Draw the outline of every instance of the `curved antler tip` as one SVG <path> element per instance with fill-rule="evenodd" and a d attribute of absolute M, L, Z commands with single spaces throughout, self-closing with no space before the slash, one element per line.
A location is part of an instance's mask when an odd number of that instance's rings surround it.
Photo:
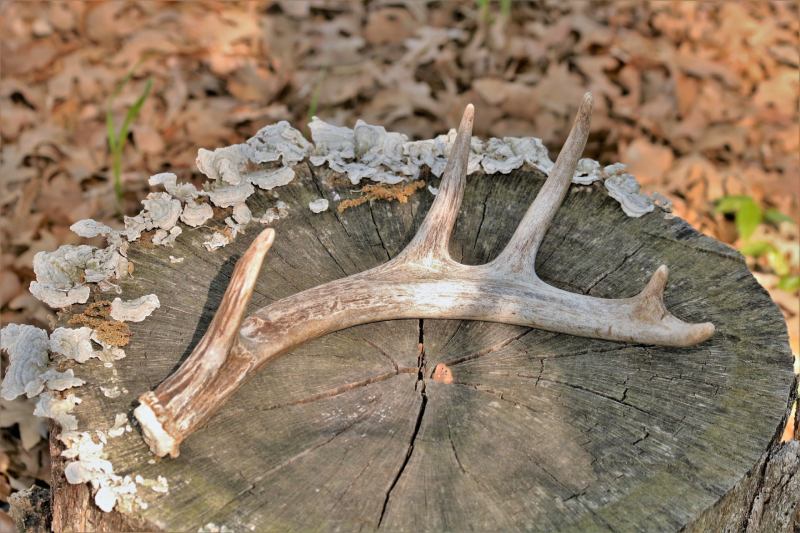
<path fill-rule="evenodd" d="M 691 324 L 690 329 L 686 337 L 686 341 L 682 346 L 691 346 L 705 341 L 713 336 L 715 332 L 715 325 L 709 322 L 701 323 Z"/>
<path fill-rule="evenodd" d="M 273 244 L 275 236 L 275 231 L 271 228 L 266 228 L 253 240 L 247 251 L 245 262 L 247 263 L 251 262 L 258 263 L 255 268 L 259 270 L 261 261 Z"/>
<path fill-rule="evenodd" d="M 578 114 L 578 118 L 585 120 L 589 120 L 592 111 L 593 103 L 593 96 L 591 92 L 586 92 L 583 97 L 579 110 Z"/>
<path fill-rule="evenodd" d="M 459 131 L 467 131 L 471 132 L 474 121 L 474 105 L 469 102 L 466 107 L 462 116 L 461 122 L 459 126 Z"/>
<path fill-rule="evenodd" d="M 271 244 L 274 240 L 275 234 L 275 230 L 272 228 L 265 228 L 259 235 L 256 239 L 257 242 L 260 241 L 266 244 Z"/>

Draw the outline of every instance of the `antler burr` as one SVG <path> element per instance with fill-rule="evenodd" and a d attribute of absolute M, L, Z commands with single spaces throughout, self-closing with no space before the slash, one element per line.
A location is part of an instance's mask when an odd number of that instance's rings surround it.
<path fill-rule="evenodd" d="M 589 133 L 592 97 L 586 93 L 571 131 L 550 175 L 509 242 L 496 259 L 484 265 L 463 265 L 450 258 L 448 245 L 464 192 L 474 113 L 473 105 L 466 106 L 438 193 L 417 234 L 399 255 L 378 267 L 297 293 L 267 306 L 241 321 L 262 262 L 273 240 L 274 230 L 266 229 L 254 242 L 238 263 L 220 307 L 205 336 L 178 370 L 152 391 L 142 395 L 134 414 L 141 424 L 145 439 L 155 454 L 178 456 L 180 443 L 196 428 L 206 422 L 244 381 L 248 375 L 276 357 L 309 340 L 356 325 L 385 320 L 415 318 L 481 320 L 526 326 L 575 335 L 617 341 L 670 346 L 690 346 L 712 337 L 715 328 L 711 323 L 689 324 L 669 314 L 662 299 L 668 273 L 666 266 L 659 267 L 643 290 L 632 298 L 606 299 L 562 291 L 541 281 L 534 271 L 535 256 L 548 227 L 565 196 Z"/>

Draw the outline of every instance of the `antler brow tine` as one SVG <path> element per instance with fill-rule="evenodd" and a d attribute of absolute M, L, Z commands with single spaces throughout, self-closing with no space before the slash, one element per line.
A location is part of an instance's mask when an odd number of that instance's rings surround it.
<path fill-rule="evenodd" d="M 712 323 L 688 324 L 669 314 L 662 299 L 667 279 L 667 267 L 660 267 L 643 290 L 632 298 L 606 299 L 566 292 L 542 282 L 533 270 L 535 255 L 547 229 L 565 195 L 590 130 L 591 95 L 585 96 L 569 136 L 550 174 L 504 251 L 492 263 L 470 266 L 454 262 L 448 252 L 448 244 L 464 193 L 474 111 L 472 105 L 466 107 L 442 180 L 440 190 L 418 232 L 405 249 L 392 260 L 378 267 L 302 291 L 266 306 L 242 320 L 263 259 L 275 236 L 270 228 L 260 234 L 237 264 L 222 302 L 205 336 L 178 370 L 163 381 L 154 391 L 143 394 L 134 413 L 141 425 L 144 437 L 155 454 L 177 456 L 181 441 L 207 421 L 252 373 L 269 361 L 307 341 L 335 331 L 370 322 L 409 318 L 432 318 L 491 321 L 533 327 L 562 333 L 618 341 L 686 347 L 707 340 L 715 331 Z"/>

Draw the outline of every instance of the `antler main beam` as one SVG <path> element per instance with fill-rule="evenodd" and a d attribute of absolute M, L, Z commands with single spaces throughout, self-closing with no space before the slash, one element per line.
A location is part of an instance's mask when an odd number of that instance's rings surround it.
<path fill-rule="evenodd" d="M 356 325 L 392 319 L 429 318 L 491 321 L 532 327 L 575 335 L 617 341 L 670 346 L 687 346 L 702 342 L 714 334 L 712 323 L 688 324 L 669 314 L 662 300 L 668 269 L 661 265 L 639 295 L 622 299 L 605 299 L 565 292 L 540 281 L 534 270 L 535 256 L 549 225 L 566 194 L 589 132 L 592 98 L 588 93 L 584 98 L 571 131 L 553 169 L 504 251 L 490 263 L 474 266 L 460 264 L 450 257 L 448 245 L 464 193 L 474 111 L 472 104 L 465 109 L 437 197 L 415 237 L 397 257 L 375 268 L 312 288 L 266 306 L 242 321 L 243 316 L 264 257 L 275 238 L 273 229 L 265 229 L 239 261 L 222 302 L 205 336 L 178 370 L 152 391 L 143 394 L 134 413 L 154 454 L 178 456 L 180 443 L 195 429 L 205 423 L 250 374 L 274 358 L 311 339 Z"/>

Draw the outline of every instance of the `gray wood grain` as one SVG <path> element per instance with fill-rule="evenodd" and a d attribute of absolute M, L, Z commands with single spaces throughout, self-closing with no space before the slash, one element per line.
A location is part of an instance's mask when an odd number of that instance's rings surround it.
<path fill-rule="evenodd" d="M 599 188 L 573 186 L 547 234 L 535 264 L 543 280 L 570 291 L 605 297 L 634 296 L 661 263 L 671 267 L 665 303 L 676 316 L 687 321 L 713 321 L 718 333 L 701 346 L 683 349 L 621 344 L 483 322 L 403 320 L 355 327 L 315 340 L 268 365 L 241 388 L 208 425 L 182 443 L 180 458 L 147 463 L 152 457 L 136 432 L 110 441 L 107 449 L 118 473 L 168 477 L 171 493 L 161 497 L 140 489 L 150 506 L 132 518 L 155 528 L 192 531 L 209 522 L 239 530 L 269 531 L 346 530 L 435 531 L 676 530 L 694 523 L 736 486 L 766 451 L 785 412 L 792 377 L 790 353 L 781 314 L 749 272 L 738 253 L 658 211 L 632 220 Z M 236 260 L 260 229 L 256 222 L 229 247 L 209 253 L 200 245 L 212 229 L 185 230 L 172 250 L 135 244 L 129 253 L 136 271 L 123 286 L 125 299 L 156 292 L 163 304 L 147 321 L 131 325 L 133 340 L 113 370 L 91 361 L 75 370 L 88 381 L 77 413 L 81 428 L 109 428 L 117 412 L 131 413 L 139 394 L 154 387 L 178 366 L 206 330 Z M 274 224 L 277 234 L 251 304 L 253 310 L 292 293 L 375 266 L 398 253 L 413 235 L 433 200 L 424 190 L 406 204 L 374 202 L 344 212 L 311 213 L 306 204 L 316 197 L 351 196 L 353 188 L 332 173 L 300 164 L 296 181 L 277 191 L 290 208 L 290 216 Z M 487 261 L 499 253 L 544 179 L 538 173 L 518 172 L 507 176 L 471 176 L 451 247 L 454 257 L 470 265 Z M 257 217 L 276 200 L 267 193 L 252 196 L 249 205 Z M 430 376 L 438 363 L 449 366 L 452 384 L 434 382 Z M 116 399 L 105 398 L 98 388 L 114 383 L 128 391 Z M 183 263 L 171 264 L 167 256 L 186 257 Z"/>

